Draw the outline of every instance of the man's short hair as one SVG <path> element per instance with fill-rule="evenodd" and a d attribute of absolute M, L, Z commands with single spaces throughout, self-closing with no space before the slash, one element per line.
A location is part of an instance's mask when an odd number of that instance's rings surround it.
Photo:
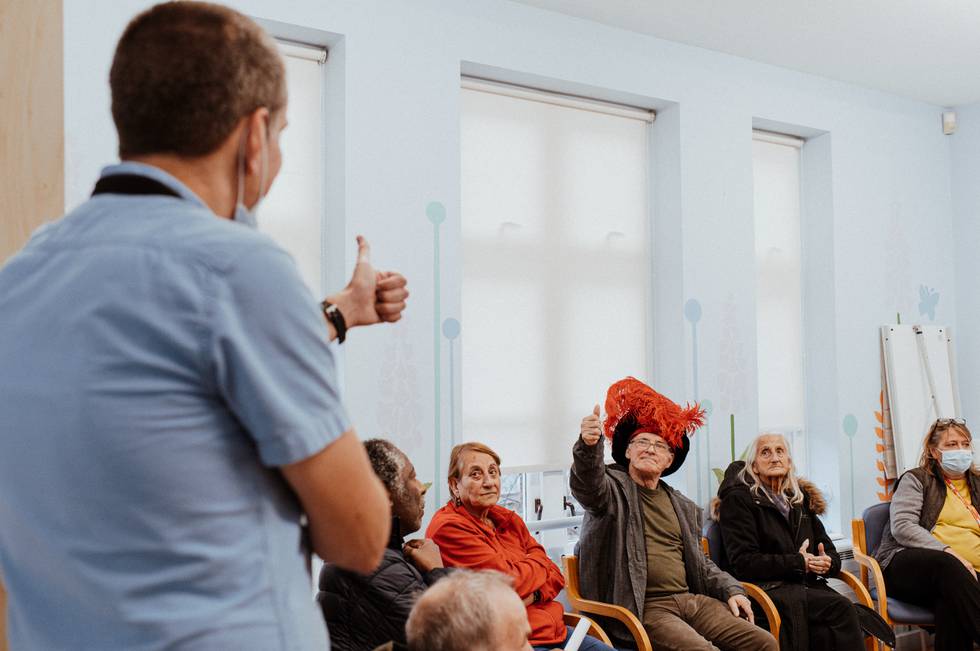
<path fill-rule="evenodd" d="M 273 40 L 251 19 L 227 7 L 203 2 L 182 1 L 159 4 L 140 14 L 129 23 L 117 46 L 110 74 L 113 116 L 119 139 L 119 154 L 123 159 L 139 155 L 163 153 L 187 157 L 201 156 L 214 151 L 231 133 L 241 118 L 264 106 L 274 113 L 286 104 L 285 67 Z"/>
<path fill-rule="evenodd" d="M 496 615 L 501 593 L 513 592 L 511 577 L 495 571 L 472 571 L 459 569 L 441 580 L 424 592 L 412 610 L 406 623 L 407 640 L 410 651 L 492 651 L 498 635 L 496 630 L 499 626 Z"/>
<path fill-rule="evenodd" d="M 405 466 L 405 454 L 389 441 L 375 438 L 364 441 L 364 446 L 373 470 L 382 482 L 390 495 L 397 496 L 401 495 L 405 489 L 405 483 L 400 479 Z"/>

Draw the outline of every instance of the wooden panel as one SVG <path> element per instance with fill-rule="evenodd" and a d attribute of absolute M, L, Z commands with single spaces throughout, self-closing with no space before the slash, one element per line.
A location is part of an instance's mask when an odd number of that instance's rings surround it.
<path fill-rule="evenodd" d="M 8 651 L 8 646 L 6 640 L 6 593 L 1 583 L 0 586 L 0 651 Z"/>
<path fill-rule="evenodd" d="M 63 49 L 62 0 L 0 0 L 0 116 L 4 116 L 0 123 L 0 264 L 24 245 L 31 232 L 43 222 L 60 216 L 64 209 Z M 0 651 L 9 651 L 6 639 L 6 593 L 0 584 Z"/>
<path fill-rule="evenodd" d="M 0 264 L 24 245 L 31 232 L 41 223 L 58 217 L 64 212 L 63 38 L 62 19 L 62 0 L 0 0 L 0 114 L 4 118 L 0 122 Z"/>

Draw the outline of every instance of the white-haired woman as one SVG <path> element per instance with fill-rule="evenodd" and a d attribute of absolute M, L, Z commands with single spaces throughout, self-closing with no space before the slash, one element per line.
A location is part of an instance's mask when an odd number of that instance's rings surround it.
<path fill-rule="evenodd" d="M 814 485 L 797 477 L 788 444 L 781 434 L 762 434 L 751 444 L 748 460 L 731 463 L 719 490 L 719 522 L 728 563 L 727 570 L 738 579 L 759 584 L 773 600 L 781 616 L 780 647 L 798 650 L 864 650 L 864 640 L 857 613 L 851 602 L 828 586 L 825 579 L 840 573 L 840 557 L 818 517 L 827 507 L 823 497 Z"/>

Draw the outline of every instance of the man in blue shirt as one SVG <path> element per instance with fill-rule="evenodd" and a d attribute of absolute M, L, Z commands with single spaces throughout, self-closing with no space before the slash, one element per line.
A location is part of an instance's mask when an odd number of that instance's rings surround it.
<path fill-rule="evenodd" d="M 122 164 L 106 168 L 91 200 L 37 233 L 0 271 L 0 578 L 7 586 L 10 643 L 14 649 L 328 649 L 326 630 L 312 601 L 307 549 L 342 567 L 365 573 L 376 567 L 389 536 L 389 504 L 339 401 L 335 358 L 327 339 L 343 338 L 348 327 L 399 320 L 407 293 L 403 276 L 373 271 L 363 239 L 351 284 L 328 299 L 333 306 L 322 312 L 286 253 L 247 224 L 280 168 L 279 133 L 285 125 L 286 96 L 283 64 L 270 38 L 248 18 L 217 5 L 185 2 L 159 5 L 133 19 L 117 46 L 110 79 Z"/>

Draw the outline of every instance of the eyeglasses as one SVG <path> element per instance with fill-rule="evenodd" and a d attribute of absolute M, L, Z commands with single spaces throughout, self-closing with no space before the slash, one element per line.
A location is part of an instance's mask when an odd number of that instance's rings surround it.
<path fill-rule="evenodd" d="M 959 418 L 942 418 L 935 421 L 935 426 L 938 428 L 943 428 L 948 427 L 954 425 L 958 425 L 962 426 L 966 425 L 965 419 Z"/>
<path fill-rule="evenodd" d="M 669 452 L 670 448 L 664 443 L 660 441 L 654 441 L 642 439 L 635 439 L 629 443 L 641 451 L 646 451 L 653 447 L 656 451 L 663 452 Z"/>

